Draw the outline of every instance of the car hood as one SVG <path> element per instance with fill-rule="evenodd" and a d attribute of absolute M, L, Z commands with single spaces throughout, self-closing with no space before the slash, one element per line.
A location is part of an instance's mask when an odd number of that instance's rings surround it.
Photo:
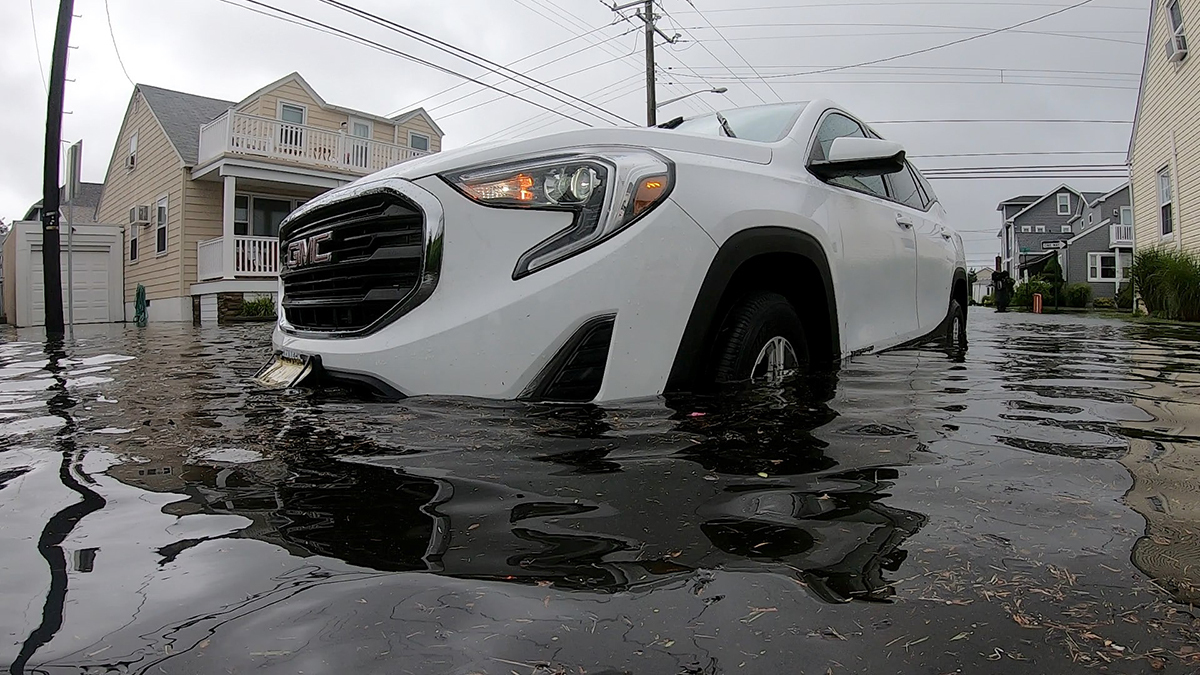
<path fill-rule="evenodd" d="M 581 146 L 629 146 L 699 154 L 758 164 L 769 164 L 772 158 L 772 150 L 769 146 L 749 141 L 684 134 L 657 128 L 594 128 L 558 133 L 532 138 L 471 145 L 453 150 L 435 153 L 401 163 L 366 178 L 365 182 L 388 178 L 403 178 L 413 180 L 440 173 L 532 154 L 548 153 Z"/>

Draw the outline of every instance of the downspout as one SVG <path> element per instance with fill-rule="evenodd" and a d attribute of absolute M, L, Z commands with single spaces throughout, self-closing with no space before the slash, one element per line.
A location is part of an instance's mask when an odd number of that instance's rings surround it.
<path fill-rule="evenodd" d="M 1174 210 L 1174 232 L 1176 239 L 1177 250 L 1183 252 L 1183 237 L 1182 226 L 1183 220 L 1180 207 L 1181 203 L 1179 196 L 1180 191 L 1177 148 L 1174 129 L 1169 136 L 1171 152 L 1172 206 Z"/>

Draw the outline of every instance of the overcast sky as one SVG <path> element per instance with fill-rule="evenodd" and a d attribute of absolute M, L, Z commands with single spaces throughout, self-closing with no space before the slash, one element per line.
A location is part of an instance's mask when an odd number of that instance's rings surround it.
<path fill-rule="evenodd" d="M 961 1 L 757 0 L 662 0 L 662 30 L 684 35 L 678 45 L 659 48 L 660 100 L 708 86 L 728 86 L 727 95 L 705 94 L 663 108 L 661 118 L 765 101 L 832 98 L 866 120 L 1003 119 L 1133 120 L 1150 0 L 1100 0 L 1012 31 L 875 66 L 793 77 L 768 77 L 852 64 L 926 48 L 1041 16 L 1080 0 Z M 446 131 L 444 148 L 459 147 L 493 135 L 526 135 L 580 126 L 531 105 L 471 84 L 440 94 L 463 80 L 358 44 L 232 6 L 247 0 L 110 0 L 112 37 L 103 0 L 77 0 L 65 108 L 64 139 L 85 141 L 83 180 L 101 183 L 132 88 L 117 59 L 118 50 L 132 81 L 235 101 L 288 72 L 299 71 L 328 102 L 384 115 L 423 105 Z M 571 41 L 513 67 L 570 92 L 640 124 L 645 118 L 642 51 L 633 23 L 614 22 L 614 14 L 598 0 L 348 0 L 353 4 L 504 64 L 574 37 Z M 5 0 L 0 3 L 0 123 L 0 216 L 12 221 L 40 197 L 46 97 L 43 77 L 49 69 L 57 0 Z M 1131 124 L 949 123 L 877 124 L 882 135 L 904 143 L 918 167 L 1123 163 Z M 1048 192 L 1063 180 L 940 180 L 932 182 L 966 241 L 970 265 L 987 264 L 998 251 L 996 202 L 1015 194 Z M 264 0 L 464 73 L 479 76 L 481 69 L 313 0 Z M 1106 191 L 1119 180 L 1070 180 L 1078 189 Z M 920 157 L 1000 152 L 1072 153 L 967 157 Z M 567 107 L 564 112 L 594 125 L 596 118 Z M 492 76 L 487 80 L 513 92 L 521 87 Z M 527 91 L 523 95 L 555 108 L 562 105 Z"/>

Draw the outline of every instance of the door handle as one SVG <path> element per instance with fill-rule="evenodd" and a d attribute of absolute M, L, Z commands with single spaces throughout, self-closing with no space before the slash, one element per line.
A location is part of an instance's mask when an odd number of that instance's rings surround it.
<path fill-rule="evenodd" d="M 896 222 L 898 226 L 907 229 L 912 229 L 914 226 L 914 221 L 910 218 L 901 214 L 897 214 L 896 218 Z"/>

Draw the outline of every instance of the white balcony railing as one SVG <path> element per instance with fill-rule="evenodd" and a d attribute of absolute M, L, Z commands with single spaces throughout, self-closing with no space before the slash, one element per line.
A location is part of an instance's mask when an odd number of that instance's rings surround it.
<path fill-rule="evenodd" d="M 1134 236 L 1133 225 L 1127 224 L 1113 223 L 1110 227 L 1110 246 L 1132 246 Z"/>
<path fill-rule="evenodd" d="M 399 145 L 351 136 L 344 132 L 291 123 L 230 110 L 211 122 L 201 127 L 198 160 L 200 164 L 227 154 L 269 159 L 358 174 L 368 174 L 429 153 Z"/>
<path fill-rule="evenodd" d="M 278 239 L 273 237 L 234 236 L 233 253 L 233 272 L 236 277 L 276 277 L 279 271 L 279 254 Z M 224 237 L 199 242 L 197 253 L 197 281 L 218 279 L 224 276 L 225 264 L 222 256 Z"/>

